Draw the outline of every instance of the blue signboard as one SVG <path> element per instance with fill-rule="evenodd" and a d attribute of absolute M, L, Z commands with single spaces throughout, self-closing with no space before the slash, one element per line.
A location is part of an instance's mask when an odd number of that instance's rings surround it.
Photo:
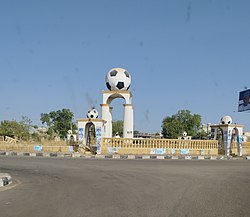
<path fill-rule="evenodd" d="M 96 140 L 97 154 L 101 154 L 101 128 L 97 127 L 99 128 L 96 128 Z"/>
<path fill-rule="evenodd" d="M 79 141 L 82 141 L 84 137 L 84 129 L 83 128 L 79 128 L 78 131 L 78 137 Z"/>
<path fill-rule="evenodd" d="M 166 154 L 166 149 L 164 148 L 157 148 L 156 150 L 156 154 L 159 155 Z"/>
<path fill-rule="evenodd" d="M 37 146 L 34 146 L 34 151 L 42 151 L 43 146 L 39 145 L 35 145 Z"/>
<path fill-rule="evenodd" d="M 184 155 L 189 154 L 189 149 L 180 149 L 181 154 Z"/>
<path fill-rule="evenodd" d="M 151 147 L 150 152 L 151 155 L 156 154 L 156 151 L 153 147 L 152 149 Z"/>
<path fill-rule="evenodd" d="M 74 152 L 73 146 L 69 146 L 68 148 L 69 152 Z"/>

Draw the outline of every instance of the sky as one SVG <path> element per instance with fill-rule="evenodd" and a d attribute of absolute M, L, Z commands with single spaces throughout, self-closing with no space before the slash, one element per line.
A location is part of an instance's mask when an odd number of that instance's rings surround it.
<path fill-rule="evenodd" d="M 133 95 L 134 117 L 134 128 L 140 132 L 151 133 L 160 132 L 163 119 L 167 116 L 172 116 L 182 109 L 188 109 L 194 114 L 201 115 L 203 124 L 211 123 L 218 124 L 223 116 L 230 115 L 235 123 L 245 125 L 245 131 L 250 131 L 250 112 L 237 112 L 238 99 L 239 91 L 250 87 L 250 1 L 244 0 L 125 0 L 0 0 L 0 120 L 15 120 L 20 121 L 22 116 L 28 116 L 34 124 L 41 126 L 40 115 L 65 108 L 70 109 L 74 114 L 74 122 L 79 118 L 85 118 L 87 110 L 94 106 L 101 114 L 102 91 L 107 89 L 105 83 L 105 76 L 110 69 L 116 67 L 126 68 L 132 77 L 131 90 Z M 112 102 L 114 120 L 122 120 L 124 100 L 118 99 Z"/>

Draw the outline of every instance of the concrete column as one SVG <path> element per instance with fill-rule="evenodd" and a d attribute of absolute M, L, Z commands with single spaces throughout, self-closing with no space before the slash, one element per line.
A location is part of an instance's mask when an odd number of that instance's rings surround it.
<path fill-rule="evenodd" d="M 241 158 L 242 154 L 242 136 L 240 135 L 237 136 L 238 150 L 238 156 L 240 156 Z"/>
<path fill-rule="evenodd" d="M 242 154 L 242 148 L 243 134 L 243 127 L 239 127 L 237 128 L 238 132 L 237 140 L 238 146 L 238 156 L 242 156 L 243 152 Z"/>
<path fill-rule="evenodd" d="M 113 107 L 109 107 L 110 120 L 109 125 L 109 137 L 112 138 L 113 136 L 113 131 L 112 128 L 113 130 L 112 123 L 113 119 L 112 115 L 114 115 L 112 113 Z"/>
<path fill-rule="evenodd" d="M 218 129 L 216 127 L 214 133 L 214 138 L 212 139 L 216 140 L 217 139 L 217 135 Z"/>
<path fill-rule="evenodd" d="M 107 121 L 105 125 L 106 125 L 106 131 L 104 137 L 109 138 L 113 137 L 112 136 L 112 107 L 111 109 L 110 104 L 101 104 L 102 112 L 102 120 L 103 118 L 106 122 Z"/>
<path fill-rule="evenodd" d="M 85 130 L 86 122 L 80 121 L 78 123 L 78 137 L 79 145 L 81 146 L 85 146 L 86 144 L 85 134 Z"/>
<path fill-rule="evenodd" d="M 123 133 L 123 137 L 126 138 L 133 138 L 133 130 L 134 132 L 133 127 L 133 108 L 132 104 L 124 104 L 124 120 Z"/>
<path fill-rule="evenodd" d="M 231 133 L 228 133 L 228 129 L 223 129 L 223 133 L 224 143 L 225 154 L 226 156 L 230 156 L 230 152 L 231 140 Z"/>
<path fill-rule="evenodd" d="M 101 150 L 102 142 L 101 137 L 102 139 L 103 125 L 101 122 L 98 122 L 94 123 L 95 125 L 96 141 L 96 150 L 97 154 L 101 154 Z"/>

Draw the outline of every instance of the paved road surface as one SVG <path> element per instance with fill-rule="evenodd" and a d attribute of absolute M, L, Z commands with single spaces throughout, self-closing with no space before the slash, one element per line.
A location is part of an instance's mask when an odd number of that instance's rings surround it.
<path fill-rule="evenodd" d="M 167 160 L 112 160 L 90 159 L 68 159 L 0 157 L 0 171 L 10 173 L 13 178 L 20 182 L 17 186 L 4 191 L 0 190 L 0 216 L 7 217 L 86 217 L 118 217 L 122 216 L 145 217 L 163 217 L 167 216 L 174 217 L 202 217 L 213 216 L 218 217 L 222 216 L 229 217 L 250 217 L 250 161 L 236 160 L 229 161 Z"/>

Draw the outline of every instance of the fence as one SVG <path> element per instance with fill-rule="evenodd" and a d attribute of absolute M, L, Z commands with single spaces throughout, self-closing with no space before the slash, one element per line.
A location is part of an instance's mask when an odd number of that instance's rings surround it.
<path fill-rule="evenodd" d="M 134 139 L 120 138 L 103 138 L 102 143 L 101 154 L 115 154 L 113 153 L 121 154 L 143 154 L 141 155 L 150 154 L 166 154 L 179 155 L 183 154 L 196 155 L 218 155 L 218 140 L 190 140 L 168 139 L 138 139 L 132 138 Z"/>
<path fill-rule="evenodd" d="M 4 136 L 0 136 L 0 143 L 7 143 L 12 144 L 16 144 L 16 139 L 10 138 L 12 137 Z"/>

